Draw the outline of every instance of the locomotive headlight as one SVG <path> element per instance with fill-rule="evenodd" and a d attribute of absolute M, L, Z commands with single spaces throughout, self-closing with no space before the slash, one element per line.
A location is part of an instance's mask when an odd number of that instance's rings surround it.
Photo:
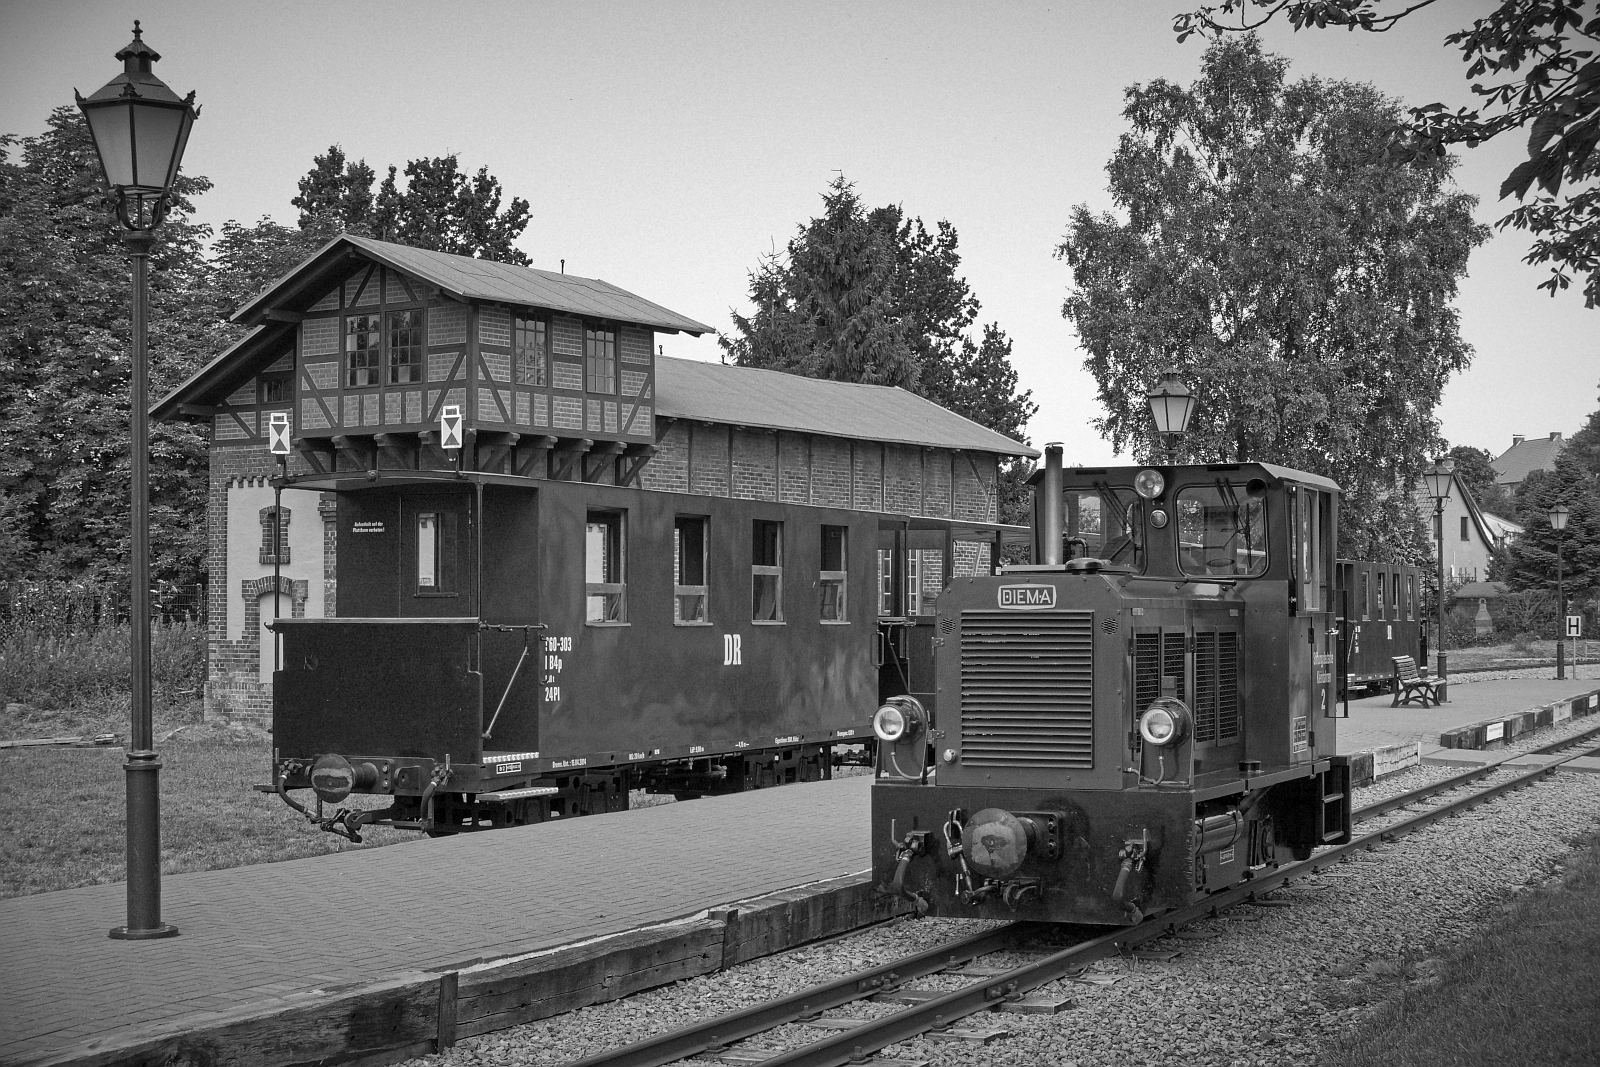
<path fill-rule="evenodd" d="M 1178 744 L 1188 732 L 1189 712 L 1182 702 L 1168 698 L 1163 698 L 1151 704 L 1140 717 L 1139 728 L 1142 738 L 1148 743 L 1155 746 L 1168 746 Z"/>
<path fill-rule="evenodd" d="M 1164 477 L 1158 471 L 1146 468 L 1139 471 L 1134 480 L 1134 487 L 1137 494 L 1142 498 L 1149 500 L 1155 499 L 1161 495 L 1165 487 Z"/>
<path fill-rule="evenodd" d="M 877 710 L 872 723 L 874 734 L 882 741 L 896 743 L 912 740 L 921 733 L 927 719 L 926 712 L 915 698 L 908 696 L 893 697 Z"/>

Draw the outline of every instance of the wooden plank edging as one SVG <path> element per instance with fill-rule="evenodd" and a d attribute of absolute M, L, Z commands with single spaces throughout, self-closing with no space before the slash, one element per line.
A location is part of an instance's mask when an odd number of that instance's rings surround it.
<path fill-rule="evenodd" d="M 306 993 L 139 1027 L 10 1062 L 15 1067 L 170 1067 L 175 1064 L 203 1064 L 207 1067 L 304 1067 L 311 1064 L 380 1067 L 452 1047 L 457 1041 L 670 984 L 904 914 L 905 904 L 874 890 L 865 872 L 775 892 L 672 922 L 435 973 L 415 971 L 317 996 Z"/>

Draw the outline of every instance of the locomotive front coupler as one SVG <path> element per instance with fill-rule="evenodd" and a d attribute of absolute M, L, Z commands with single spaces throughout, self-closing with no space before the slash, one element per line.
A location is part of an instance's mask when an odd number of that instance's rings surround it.
<path fill-rule="evenodd" d="M 918 917 L 926 915 L 930 909 L 930 903 L 922 894 L 908 891 L 905 887 L 905 878 L 912 859 L 927 852 L 927 838 L 930 831 L 909 831 L 903 839 L 894 839 L 891 825 L 891 838 L 896 846 L 896 869 L 888 890 L 894 895 L 911 903 Z"/>

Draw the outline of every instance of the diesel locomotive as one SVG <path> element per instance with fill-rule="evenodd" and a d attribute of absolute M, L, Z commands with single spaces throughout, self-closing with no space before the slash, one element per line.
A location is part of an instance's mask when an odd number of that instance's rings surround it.
<path fill-rule="evenodd" d="M 1261 869 L 1350 838 L 1350 768 L 1336 752 L 1339 636 L 1335 542 L 1339 488 L 1320 476 L 1262 463 L 1062 469 L 1060 446 L 1047 445 L 1044 465 L 1034 476 L 1034 563 L 953 580 L 937 602 L 932 704 L 908 693 L 886 700 L 872 721 L 879 748 L 871 805 L 874 878 L 882 886 L 941 916 L 1124 925 L 1192 903 Z"/>

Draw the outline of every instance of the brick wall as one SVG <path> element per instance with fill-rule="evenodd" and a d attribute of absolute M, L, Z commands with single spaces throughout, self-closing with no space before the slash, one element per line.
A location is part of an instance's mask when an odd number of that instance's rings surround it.
<path fill-rule="evenodd" d="M 725 497 L 730 495 L 729 473 L 729 427 L 701 424 L 690 426 L 690 491 L 699 494 Z"/>
<path fill-rule="evenodd" d="M 854 507 L 861 510 L 874 511 L 885 511 L 883 497 L 883 460 L 884 446 L 874 442 L 860 442 L 855 445 L 853 470 L 854 484 L 853 493 Z"/>
<path fill-rule="evenodd" d="M 810 461 L 811 456 L 810 439 L 807 435 L 792 433 L 778 433 L 778 453 L 779 469 L 778 484 L 779 498 L 782 502 L 803 504 L 810 503 L 811 482 Z"/>
<path fill-rule="evenodd" d="M 777 434 L 736 429 L 732 433 L 732 493 L 733 498 L 771 501 L 777 499 L 778 446 Z"/>

